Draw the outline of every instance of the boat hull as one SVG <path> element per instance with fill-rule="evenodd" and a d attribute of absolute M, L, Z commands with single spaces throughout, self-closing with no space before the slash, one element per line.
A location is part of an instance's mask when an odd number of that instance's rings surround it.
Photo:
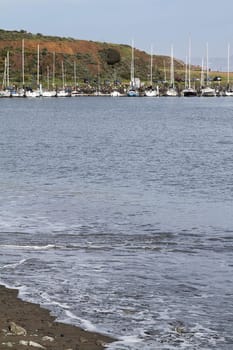
<path fill-rule="evenodd" d="M 134 90 L 130 90 L 127 92 L 127 96 L 130 97 L 138 97 L 139 95 L 138 91 Z"/>
<path fill-rule="evenodd" d="M 214 97 L 216 96 L 216 92 L 215 89 L 213 89 L 209 87 L 202 89 L 201 94 L 202 97 Z"/>
<path fill-rule="evenodd" d="M 184 97 L 193 97 L 197 96 L 197 91 L 193 89 L 184 89 L 182 93 Z"/>
<path fill-rule="evenodd" d="M 172 97 L 177 97 L 178 95 L 178 93 L 176 89 L 172 88 L 171 88 L 167 90 L 165 96 Z"/>
<path fill-rule="evenodd" d="M 158 92 L 155 90 L 146 90 L 145 92 L 145 96 L 148 97 L 157 97 L 158 96 Z"/>

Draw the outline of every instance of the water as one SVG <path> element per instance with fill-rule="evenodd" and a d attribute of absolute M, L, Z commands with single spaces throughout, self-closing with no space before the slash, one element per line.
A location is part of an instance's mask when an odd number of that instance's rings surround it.
<path fill-rule="evenodd" d="M 52 310 L 59 320 L 115 336 L 120 340 L 110 346 L 110 350 L 216 349 L 229 350 L 233 347 L 232 325 L 233 321 L 233 211 L 232 207 L 233 187 L 232 173 L 233 155 L 233 100 L 226 98 L 181 98 L 169 99 L 80 97 L 67 99 L 1 99 L 0 104 L 0 191 L 1 195 L 0 242 L 0 282 L 20 289 L 20 296 L 29 301 L 37 302 Z"/>

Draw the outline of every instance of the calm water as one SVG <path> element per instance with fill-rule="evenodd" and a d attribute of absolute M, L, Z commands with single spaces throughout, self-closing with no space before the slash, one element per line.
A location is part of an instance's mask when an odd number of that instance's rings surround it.
<path fill-rule="evenodd" d="M 90 329 L 116 336 L 120 341 L 109 346 L 111 350 L 202 349 L 232 350 L 233 346 L 233 202 L 233 99 L 227 98 L 159 99 L 82 97 L 69 99 L 34 100 L 0 99 L 0 191 L 1 195 L 0 238 L 0 282 L 20 289 L 21 298 L 39 303 L 51 309 L 60 321 L 72 323 Z"/>

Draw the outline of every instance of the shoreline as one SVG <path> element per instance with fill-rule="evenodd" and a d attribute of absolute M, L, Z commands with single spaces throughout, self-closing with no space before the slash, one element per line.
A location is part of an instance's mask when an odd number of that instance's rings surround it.
<path fill-rule="evenodd" d="M 18 298 L 18 289 L 10 289 L 0 284 L 0 350 L 12 349 L 13 350 L 26 349 L 63 350 L 102 350 L 109 344 L 117 340 L 113 338 L 93 332 L 86 331 L 76 326 L 66 324 L 56 321 L 56 317 L 51 315 L 50 311 L 37 304 L 24 301 Z"/>

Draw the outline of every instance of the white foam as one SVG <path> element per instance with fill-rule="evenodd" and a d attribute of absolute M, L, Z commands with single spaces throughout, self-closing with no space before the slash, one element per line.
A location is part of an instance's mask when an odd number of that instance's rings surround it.
<path fill-rule="evenodd" d="M 0 245 L 0 248 L 6 249 L 23 250 L 27 249 L 30 250 L 45 250 L 61 248 L 62 247 L 58 246 L 52 244 L 48 244 L 48 245 L 41 246 L 37 245 Z"/>
<path fill-rule="evenodd" d="M 91 332 L 95 332 L 98 331 L 96 326 L 89 321 L 85 319 L 83 319 L 75 315 L 70 311 L 66 310 L 65 312 L 68 318 L 65 320 L 74 323 L 71 321 L 78 321 L 78 324 L 84 329 Z"/>
<path fill-rule="evenodd" d="M 129 349 L 133 348 L 135 349 L 139 349 L 136 344 L 140 344 L 143 340 L 144 339 L 139 339 L 138 336 L 134 335 L 127 335 L 129 336 L 124 336 L 119 338 L 120 340 L 112 343 L 107 346 L 108 349 L 111 350 L 125 349 Z M 140 350 L 142 347 L 142 345 L 140 345 Z M 145 348 L 144 346 L 143 349 Z"/>
<path fill-rule="evenodd" d="M 27 295 L 28 288 L 25 286 L 18 286 L 17 288 L 19 291 L 19 296 L 22 300 L 23 298 L 22 297 L 23 295 Z"/>
<path fill-rule="evenodd" d="M 13 269 L 23 264 L 27 259 L 23 259 L 18 262 L 11 264 L 7 264 L 1 267 L 0 268 L 1 269 L 5 269 L 5 268 L 9 269 L 9 268 Z"/>
<path fill-rule="evenodd" d="M 127 336 L 122 336 L 120 339 L 120 341 L 124 343 L 125 344 L 131 344 L 143 342 L 141 341 L 144 340 L 137 337 L 139 336 L 135 335 L 129 335 Z"/>
<path fill-rule="evenodd" d="M 47 300 L 46 304 L 49 305 L 53 306 L 57 306 L 62 309 L 67 310 L 71 307 L 69 305 L 65 303 L 61 303 L 56 301 Z"/>

